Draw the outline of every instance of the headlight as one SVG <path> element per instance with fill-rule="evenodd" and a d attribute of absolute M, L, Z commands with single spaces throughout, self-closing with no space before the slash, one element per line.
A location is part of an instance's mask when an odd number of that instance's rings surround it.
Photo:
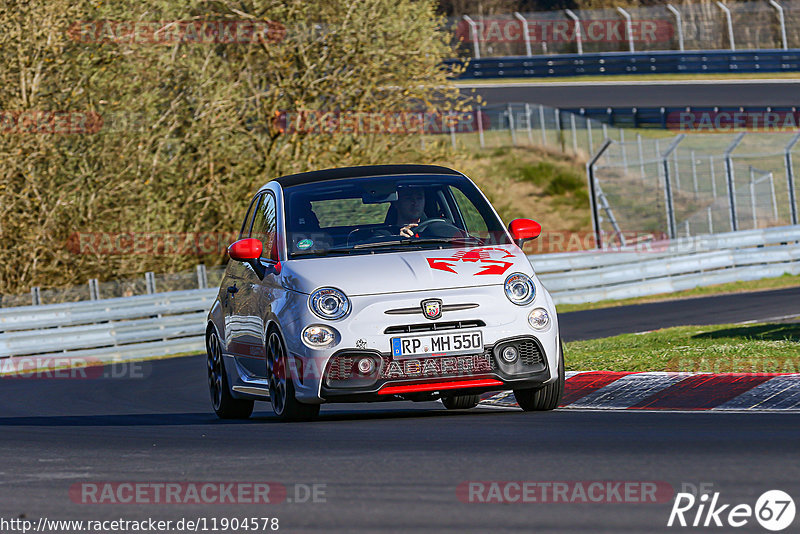
<path fill-rule="evenodd" d="M 530 277 L 521 273 L 516 273 L 509 276 L 506 280 L 504 286 L 506 295 L 511 302 L 518 305 L 525 305 L 531 302 L 535 296 L 535 287 Z"/>
<path fill-rule="evenodd" d="M 324 348 L 331 345 L 336 340 L 336 334 L 331 328 L 320 325 L 313 325 L 308 327 L 303 331 L 302 336 L 304 343 L 311 348 Z"/>
<path fill-rule="evenodd" d="M 333 320 L 342 318 L 349 312 L 350 304 L 346 296 L 339 290 L 332 288 L 320 288 L 313 292 L 309 298 L 309 307 L 315 314 L 324 319 Z"/>
<path fill-rule="evenodd" d="M 548 327 L 550 322 L 549 314 L 545 309 L 541 308 L 535 308 L 530 312 L 528 317 L 528 321 L 531 327 L 537 330 L 542 330 Z"/>

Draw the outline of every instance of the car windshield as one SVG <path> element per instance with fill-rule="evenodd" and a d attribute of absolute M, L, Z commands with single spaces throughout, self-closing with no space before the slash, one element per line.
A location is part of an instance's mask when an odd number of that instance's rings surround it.
<path fill-rule="evenodd" d="M 382 253 L 424 249 L 507 244 L 511 243 L 502 223 L 476 187 L 467 178 L 451 175 L 404 175 L 343 179 L 289 186 L 285 190 L 287 241 L 290 258 L 353 254 Z"/>

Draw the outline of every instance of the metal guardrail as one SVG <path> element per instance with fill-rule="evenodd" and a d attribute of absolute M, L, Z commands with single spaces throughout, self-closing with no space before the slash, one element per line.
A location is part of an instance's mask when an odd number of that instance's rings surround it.
<path fill-rule="evenodd" d="M 800 225 L 647 243 L 640 249 L 629 247 L 614 250 L 535 255 L 530 258 L 539 276 L 557 303 L 574 303 L 641 296 L 675 291 L 713 284 L 778 276 L 785 273 L 800 274 Z M 216 289 L 200 289 L 112 299 L 0 309 L 0 357 L 25 356 L 36 358 L 68 357 L 73 358 L 126 359 L 199 351 L 203 349 L 204 317 L 217 293 Z"/>
<path fill-rule="evenodd" d="M 793 72 L 800 70 L 800 49 L 771 49 L 738 51 L 723 50 L 626 52 L 610 52 L 586 54 L 564 54 L 555 56 L 523 57 L 512 56 L 468 60 L 464 72 L 460 75 L 460 79 L 481 79 L 527 77 L 552 77 L 590 75 L 658 74 Z M 445 61 L 446 65 L 464 65 L 465 60 L 452 59 Z"/>

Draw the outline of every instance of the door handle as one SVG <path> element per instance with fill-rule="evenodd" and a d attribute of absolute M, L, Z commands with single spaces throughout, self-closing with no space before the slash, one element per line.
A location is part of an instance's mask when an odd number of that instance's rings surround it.
<path fill-rule="evenodd" d="M 234 294 L 238 292 L 238 287 L 237 289 L 236 285 L 232 285 L 234 286 L 228 286 L 227 288 L 227 292 L 231 294 Z"/>

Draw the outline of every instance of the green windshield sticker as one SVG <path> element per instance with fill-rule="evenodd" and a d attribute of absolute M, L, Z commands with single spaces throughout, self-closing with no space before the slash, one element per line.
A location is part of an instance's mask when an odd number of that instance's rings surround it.
<path fill-rule="evenodd" d="M 297 245 L 296 245 L 298 249 L 303 250 L 310 249 L 313 245 L 313 241 L 310 239 L 303 239 L 299 241 L 298 241 Z"/>

